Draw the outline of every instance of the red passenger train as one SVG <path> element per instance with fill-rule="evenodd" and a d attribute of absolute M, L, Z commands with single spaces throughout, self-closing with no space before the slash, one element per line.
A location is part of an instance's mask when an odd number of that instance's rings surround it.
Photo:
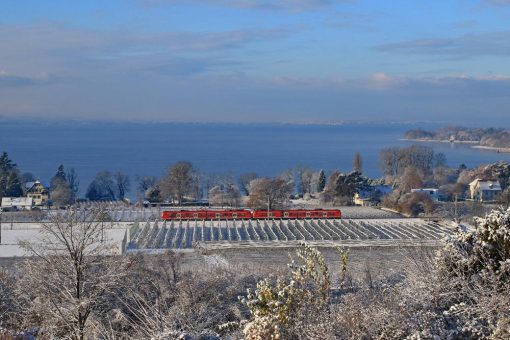
<path fill-rule="evenodd" d="M 163 211 L 161 214 L 161 218 L 165 220 L 187 220 L 208 219 L 227 220 L 260 219 L 265 219 L 269 218 L 274 219 L 308 219 L 331 218 L 341 218 L 341 211 L 337 209 L 318 209 L 314 210 L 247 210 L 191 210 L 169 211 Z"/>

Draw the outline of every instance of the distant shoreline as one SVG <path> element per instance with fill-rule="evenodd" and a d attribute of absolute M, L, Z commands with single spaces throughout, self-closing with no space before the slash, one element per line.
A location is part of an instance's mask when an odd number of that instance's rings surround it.
<path fill-rule="evenodd" d="M 453 141 L 445 140 L 425 139 L 411 139 L 403 138 L 399 140 L 405 141 L 424 142 L 444 143 L 464 144 L 479 144 L 479 142 L 473 141 L 458 141 L 456 140 L 452 142 Z"/>
<path fill-rule="evenodd" d="M 477 146 L 472 146 L 472 148 L 488 150 L 493 150 L 502 153 L 510 153 L 510 148 L 498 147 L 493 147 L 487 146 L 475 145 Z"/>
<path fill-rule="evenodd" d="M 445 143 L 462 144 L 471 144 L 471 148 L 495 151 L 501 153 L 510 153 L 510 148 L 485 146 L 479 145 L 479 142 L 473 141 L 459 141 L 455 140 L 455 141 L 444 140 L 422 139 L 410 139 L 402 138 L 404 139 L 399 139 L 404 141 L 421 142 Z"/>

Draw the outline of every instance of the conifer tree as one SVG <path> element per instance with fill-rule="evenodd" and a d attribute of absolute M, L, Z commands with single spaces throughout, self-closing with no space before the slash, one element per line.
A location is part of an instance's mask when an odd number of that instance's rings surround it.
<path fill-rule="evenodd" d="M 353 164 L 353 170 L 354 172 L 358 172 L 362 173 L 362 158 L 359 152 L 357 153 L 356 153 Z"/>
<path fill-rule="evenodd" d="M 8 197 L 19 197 L 23 195 L 21 175 L 20 174 L 15 163 L 14 164 L 5 151 L 0 157 L 0 198 L 5 196 Z"/>
<path fill-rule="evenodd" d="M 317 188 L 317 192 L 322 192 L 324 189 L 326 185 L 326 178 L 325 173 L 323 169 L 321 169 L 319 173 L 319 176 Z"/>

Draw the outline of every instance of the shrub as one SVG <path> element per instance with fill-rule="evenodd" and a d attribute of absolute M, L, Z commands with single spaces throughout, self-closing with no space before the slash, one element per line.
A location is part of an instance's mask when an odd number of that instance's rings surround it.
<path fill-rule="evenodd" d="M 309 327 L 312 321 L 317 319 L 318 314 L 323 316 L 328 307 L 330 288 L 330 281 L 328 269 L 323 256 L 319 251 L 303 243 L 297 252 L 300 265 L 293 260 L 289 265 L 291 271 L 290 280 L 280 277 L 272 279 L 266 279 L 259 282 L 255 291 L 249 290 L 247 296 L 241 300 L 249 309 L 251 317 L 245 326 L 243 331 L 247 339 L 274 339 L 291 338 L 296 339 L 307 335 L 315 337 L 317 332 L 323 333 L 327 323 L 318 322 L 313 327 Z"/>

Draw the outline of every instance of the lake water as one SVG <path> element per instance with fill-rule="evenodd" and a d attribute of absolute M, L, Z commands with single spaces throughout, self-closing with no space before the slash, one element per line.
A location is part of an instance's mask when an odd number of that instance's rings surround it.
<path fill-rule="evenodd" d="M 60 123 L 0 122 L 0 152 L 6 151 L 23 172 L 31 172 L 44 182 L 49 182 L 59 164 L 63 164 L 67 169 L 74 166 L 80 179 L 80 193 L 83 194 L 96 173 L 105 170 L 112 171 L 121 170 L 129 174 L 133 181 L 136 174 L 161 176 L 169 165 L 180 160 L 189 160 L 203 172 L 213 174 L 255 172 L 261 175 L 274 176 L 287 169 L 300 165 L 308 166 L 315 169 L 350 171 L 355 153 L 360 151 L 363 161 L 363 170 L 369 177 L 381 176 L 378 165 L 378 156 L 381 149 L 390 146 L 406 146 L 413 143 L 400 140 L 405 131 L 416 126 L 388 124 L 317 125 L 240 124 L 108 123 Z M 437 143 L 425 143 L 446 154 L 449 165 L 456 166 L 463 163 L 470 167 L 499 160 L 510 161 L 510 155 L 490 151 L 473 149 L 468 146 Z"/>

